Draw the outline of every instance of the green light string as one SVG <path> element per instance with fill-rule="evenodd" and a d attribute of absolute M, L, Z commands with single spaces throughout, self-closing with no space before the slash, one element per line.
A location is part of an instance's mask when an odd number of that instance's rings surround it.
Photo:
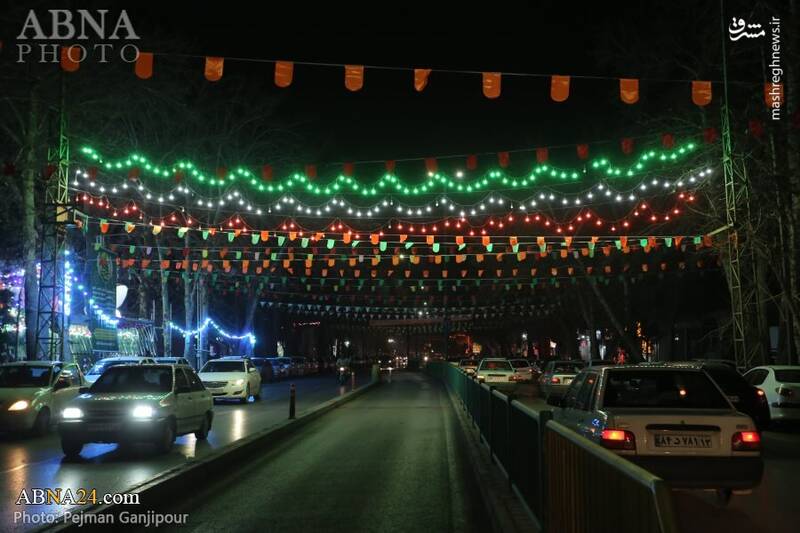
<path fill-rule="evenodd" d="M 296 173 L 275 183 L 257 179 L 256 174 L 242 166 L 237 166 L 223 178 L 214 177 L 190 161 L 180 161 L 172 165 L 162 166 L 153 163 L 144 155 L 134 153 L 123 159 L 106 160 L 96 149 L 86 146 L 80 150 L 87 160 L 108 171 L 138 168 L 144 173 L 160 178 L 171 178 L 180 172 L 199 184 L 222 187 L 239 183 L 248 184 L 252 190 L 267 194 L 278 195 L 288 192 L 303 193 L 314 195 L 356 195 L 364 197 L 374 197 L 382 195 L 414 196 L 444 192 L 466 194 L 530 188 L 540 177 L 568 182 L 577 180 L 590 171 L 604 178 L 631 177 L 655 170 L 654 165 L 676 163 L 697 150 L 697 143 L 687 142 L 671 150 L 647 150 L 639 154 L 634 163 L 627 165 L 614 165 L 606 158 L 593 159 L 584 169 L 565 169 L 542 163 L 535 165 L 527 176 L 513 177 L 498 169 L 490 170 L 481 177 L 467 181 L 460 179 L 464 174 L 460 171 L 453 177 L 441 172 L 428 172 L 426 182 L 419 184 L 411 184 L 389 172 L 370 184 L 342 174 L 325 184 L 319 184 L 302 173 Z"/>

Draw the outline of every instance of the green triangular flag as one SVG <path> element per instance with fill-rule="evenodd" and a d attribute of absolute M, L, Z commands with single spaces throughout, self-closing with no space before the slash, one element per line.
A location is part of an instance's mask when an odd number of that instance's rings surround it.
<path fill-rule="evenodd" d="M 379 247 L 380 251 L 386 251 L 387 247 L 387 243 L 385 241 L 381 241 L 379 244 Z"/>
<path fill-rule="evenodd" d="M 97 241 L 94 245 L 94 249 L 95 251 L 99 251 L 101 247 L 101 244 L 98 242 Z"/>
<path fill-rule="evenodd" d="M 413 245 L 415 243 L 411 242 L 406 242 L 405 244 L 405 248 L 408 249 L 410 249 Z"/>
<path fill-rule="evenodd" d="M 671 247 L 672 245 L 673 239 L 669 237 L 665 237 L 664 241 L 667 247 Z"/>
<path fill-rule="evenodd" d="M 490 243 L 486 245 L 486 251 L 488 252 L 492 252 L 493 247 L 493 243 Z"/>
<path fill-rule="evenodd" d="M 335 243 L 334 239 L 328 239 L 327 242 L 327 248 L 332 250 L 335 244 Z"/>
<path fill-rule="evenodd" d="M 286 238 L 285 236 L 278 236 L 277 239 L 278 246 L 283 246 L 284 243 Z"/>
<path fill-rule="evenodd" d="M 208 251 L 207 249 L 203 249 L 202 252 L 202 256 L 203 258 L 207 258 L 208 256 Z"/>
<path fill-rule="evenodd" d="M 305 237 L 301 239 L 301 247 L 305 247 L 304 248 L 308 246 L 309 240 L 307 237 Z"/>
<path fill-rule="evenodd" d="M 134 245 L 130 245 L 129 248 L 129 254 L 133 255 L 135 252 L 135 247 Z"/>
<path fill-rule="evenodd" d="M 440 248 L 440 243 L 436 242 L 432 244 L 432 249 L 434 253 L 438 253 Z"/>
<path fill-rule="evenodd" d="M 273 252 L 270 254 L 270 258 L 272 261 L 276 261 L 277 259 L 277 253 Z"/>
<path fill-rule="evenodd" d="M 186 227 L 182 227 L 178 229 L 177 233 L 178 237 L 184 237 L 188 230 L 188 228 Z"/>
<path fill-rule="evenodd" d="M 699 245 L 702 243 L 702 239 L 700 236 L 696 236 L 693 240 L 693 244 L 698 245 Z"/>
<path fill-rule="evenodd" d="M 639 243 L 642 248 L 646 247 L 648 244 L 648 240 L 646 239 L 640 239 Z"/>
<path fill-rule="evenodd" d="M 615 240 L 615 245 L 618 250 L 622 248 L 622 245 L 620 240 Z"/>
<path fill-rule="evenodd" d="M 361 242 L 357 240 L 353 240 L 355 241 L 352 241 L 352 245 L 350 245 L 354 248 L 358 246 L 357 245 Z"/>
<path fill-rule="evenodd" d="M 459 245 L 458 248 L 459 251 L 463 250 L 466 246 L 466 243 L 463 243 Z"/>
<path fill-rule="evenodd" d="M 241 259 L 242 255 L 242 252 L 240 251 L 236 251 L 235 255 L 237 260 Z"/>
<path fill-rule="evenodd" d="M 258 244 L 260 237 L 258 233 L 253 233 L 251 236 L 251 243 L 254 245 Z"/>
<path fill-rule="evenodd" d="M 209 231 L 207 230 L 203 230 L 202 233 L 202 238 L 206 241 L 209 235 Z"/>
<path fill-rule="evenodd" d="M 519 248 L 519 244 L 514 244 L 512 247 L 513 253 L 517 253 Z"/>

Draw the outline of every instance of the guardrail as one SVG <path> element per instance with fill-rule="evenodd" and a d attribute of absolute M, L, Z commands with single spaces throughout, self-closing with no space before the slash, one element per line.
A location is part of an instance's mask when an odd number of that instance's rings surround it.
<path fill-rule="evenodd" d="M 431 362 L 426 369 L 429 374 L 440 379 L 460 401 L 488 448 L 490 459 L 501 468 L 513 490 L 543 531 L 564 532 L 603 531 L 635 531 L 639 533 L 677 533 L 677 527 L 669 491 L 663 480 L 554 421 L 550 410 L 537 411 L 516 400 L 512 394 L 505 394 L 472 378 L 453 365 L 442 362 Z"/>

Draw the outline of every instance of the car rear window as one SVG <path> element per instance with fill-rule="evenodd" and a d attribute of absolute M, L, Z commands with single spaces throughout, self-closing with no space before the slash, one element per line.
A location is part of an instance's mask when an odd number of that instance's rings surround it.
<path fill-rule="evenodd" d="M 107 393 L 111 392 L 132 393 L 156 393 L 171 392 L 173 382 L 172 367 L 126 366 L 116 366 L 106 370 L 90 388 L 91 393 Z"/>
<path fill-rule="evenodd" d="M 209 361 L 200 372 L 244 372 L 244 361 Z"/>
<path fill-rule="evenodd" d="M 484 370 L 513 370 L 511 364 L 507 361 L 484 361 L 480 367 Z"/>
<path fill-rule="evenodd" d="M 583 365 L 578 363 L 559 363 L 554 365 L 553 369 L 553 373 L 558 374 L 577 374 L 583 367 Z"/>
<path fill-rule="evenodd" d="M 730 409 L 729 403 L 704 373 L 698 371 L 666 370 L 637 370 L 612 371 L 608 373 L 603 400 L 603 407 L 633 407 L 708 409 Z"/>
<path fill-rule="evenodd" d="M 800 370 L 788 369 L 782 370 L 775 370 L 775 375 L 776 381 L 786 383 L 800 383 Z"/>
<path fill-rule="evenodd" d="M 528 362 L 529 361 L 520 360 L 514 360 L 510 362 L 513 367 L 516 368 L 526 368 L 531 366 Z"/>
<path fill-rule="evenodd" d="M 724 367 L 704 367 L 704 369 L 726 394 L 745 394 L 752 388 L 743 377 L 734 370 Z"/>

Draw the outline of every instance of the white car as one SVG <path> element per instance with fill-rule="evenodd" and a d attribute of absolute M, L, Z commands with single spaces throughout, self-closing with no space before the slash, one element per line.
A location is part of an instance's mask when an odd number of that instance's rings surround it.
<path fill-rule="evenodd" d="M 509 361 L 514 369 L 517 377 L 517 382 L 533 382 L 533 368 L 530 363 L 527 359 L 511 359 Z"/>
<path fill-rule="evenodd" d="M 631 365 L 624 366 L 589 368 L 577 375 L 564 395 L 552 394 L 547 403 L 555 406 L 554 419 L 585 437 L 629 459 L 678 487 L 725 490 L 728 498 L 732 489 L 749 489 L 760 483 L 763 467 L 760 455 L 761 437 L 750 417 L 737 411 L 716 384 L 704 371 L 694 368 L 679 368 L 663 365 Z"/>
<path fill-rule="evenodd" d="M 752 385 L 762 390 L 767 398 L 771 420 L 776 422 L 787 421 L 800 421 L 800 366 L 762 366 L 753 368 L 744 375 L 745 379 Z"/>
<path fill-rule="evenodd" d="M 480 361 L 475 373 L 479 381 L 489 384 L 502 384 L 513 383 L 517 381 L 516 373 L 510 362 L 506 359 L 502 358 L 487 358 Z"/>
<path fill-rule="evenodd" d="M 156 357 L 154 361 L 158 364 L 174 364 L 184 366 L 191 366 L 189 362 L 186 358 L 182 357 Z"/>
<path fill-rule="evenodd" d="M 76 397 L 84 383 L 83 377 L 78 366 L 73 363 L 42 361 L 27 361 L 0 365 L 0 431 L 30 431 L 39 436 L 46 434 L 50 426 L 66 403 Z"/>
<path fill-rule="evenodd" d="M 237 399 L 242 403 L 246 403 L 251 395 L 258 401 L 261 396 L 261 379 L 260 372 L 248 359 L 240 358 L 223 358 L 215 360 L 208 361 L 199 372 L 199 376 L 206 388 L 211 392 L 214 399 Z"/>
<path fill-rule="evenodd" d="M 541 394 L 546 397 L 552 394 L 564 394 L 572 381 L 585 365 L 582 360 L 553 360 L 546 363 L 539 378 L 539 386 Z"/>
<path fill-rule="evenodd" d="M 113 366 L 121 365 L 140 364 L 155 364 L 154 358 L 129 356 L 121 356 L 119 357 L 112 357 L 99 360 L 87 371 L 84 377 L 88 384 L 93 384 L 103 373 L 107 369 Z"/>

